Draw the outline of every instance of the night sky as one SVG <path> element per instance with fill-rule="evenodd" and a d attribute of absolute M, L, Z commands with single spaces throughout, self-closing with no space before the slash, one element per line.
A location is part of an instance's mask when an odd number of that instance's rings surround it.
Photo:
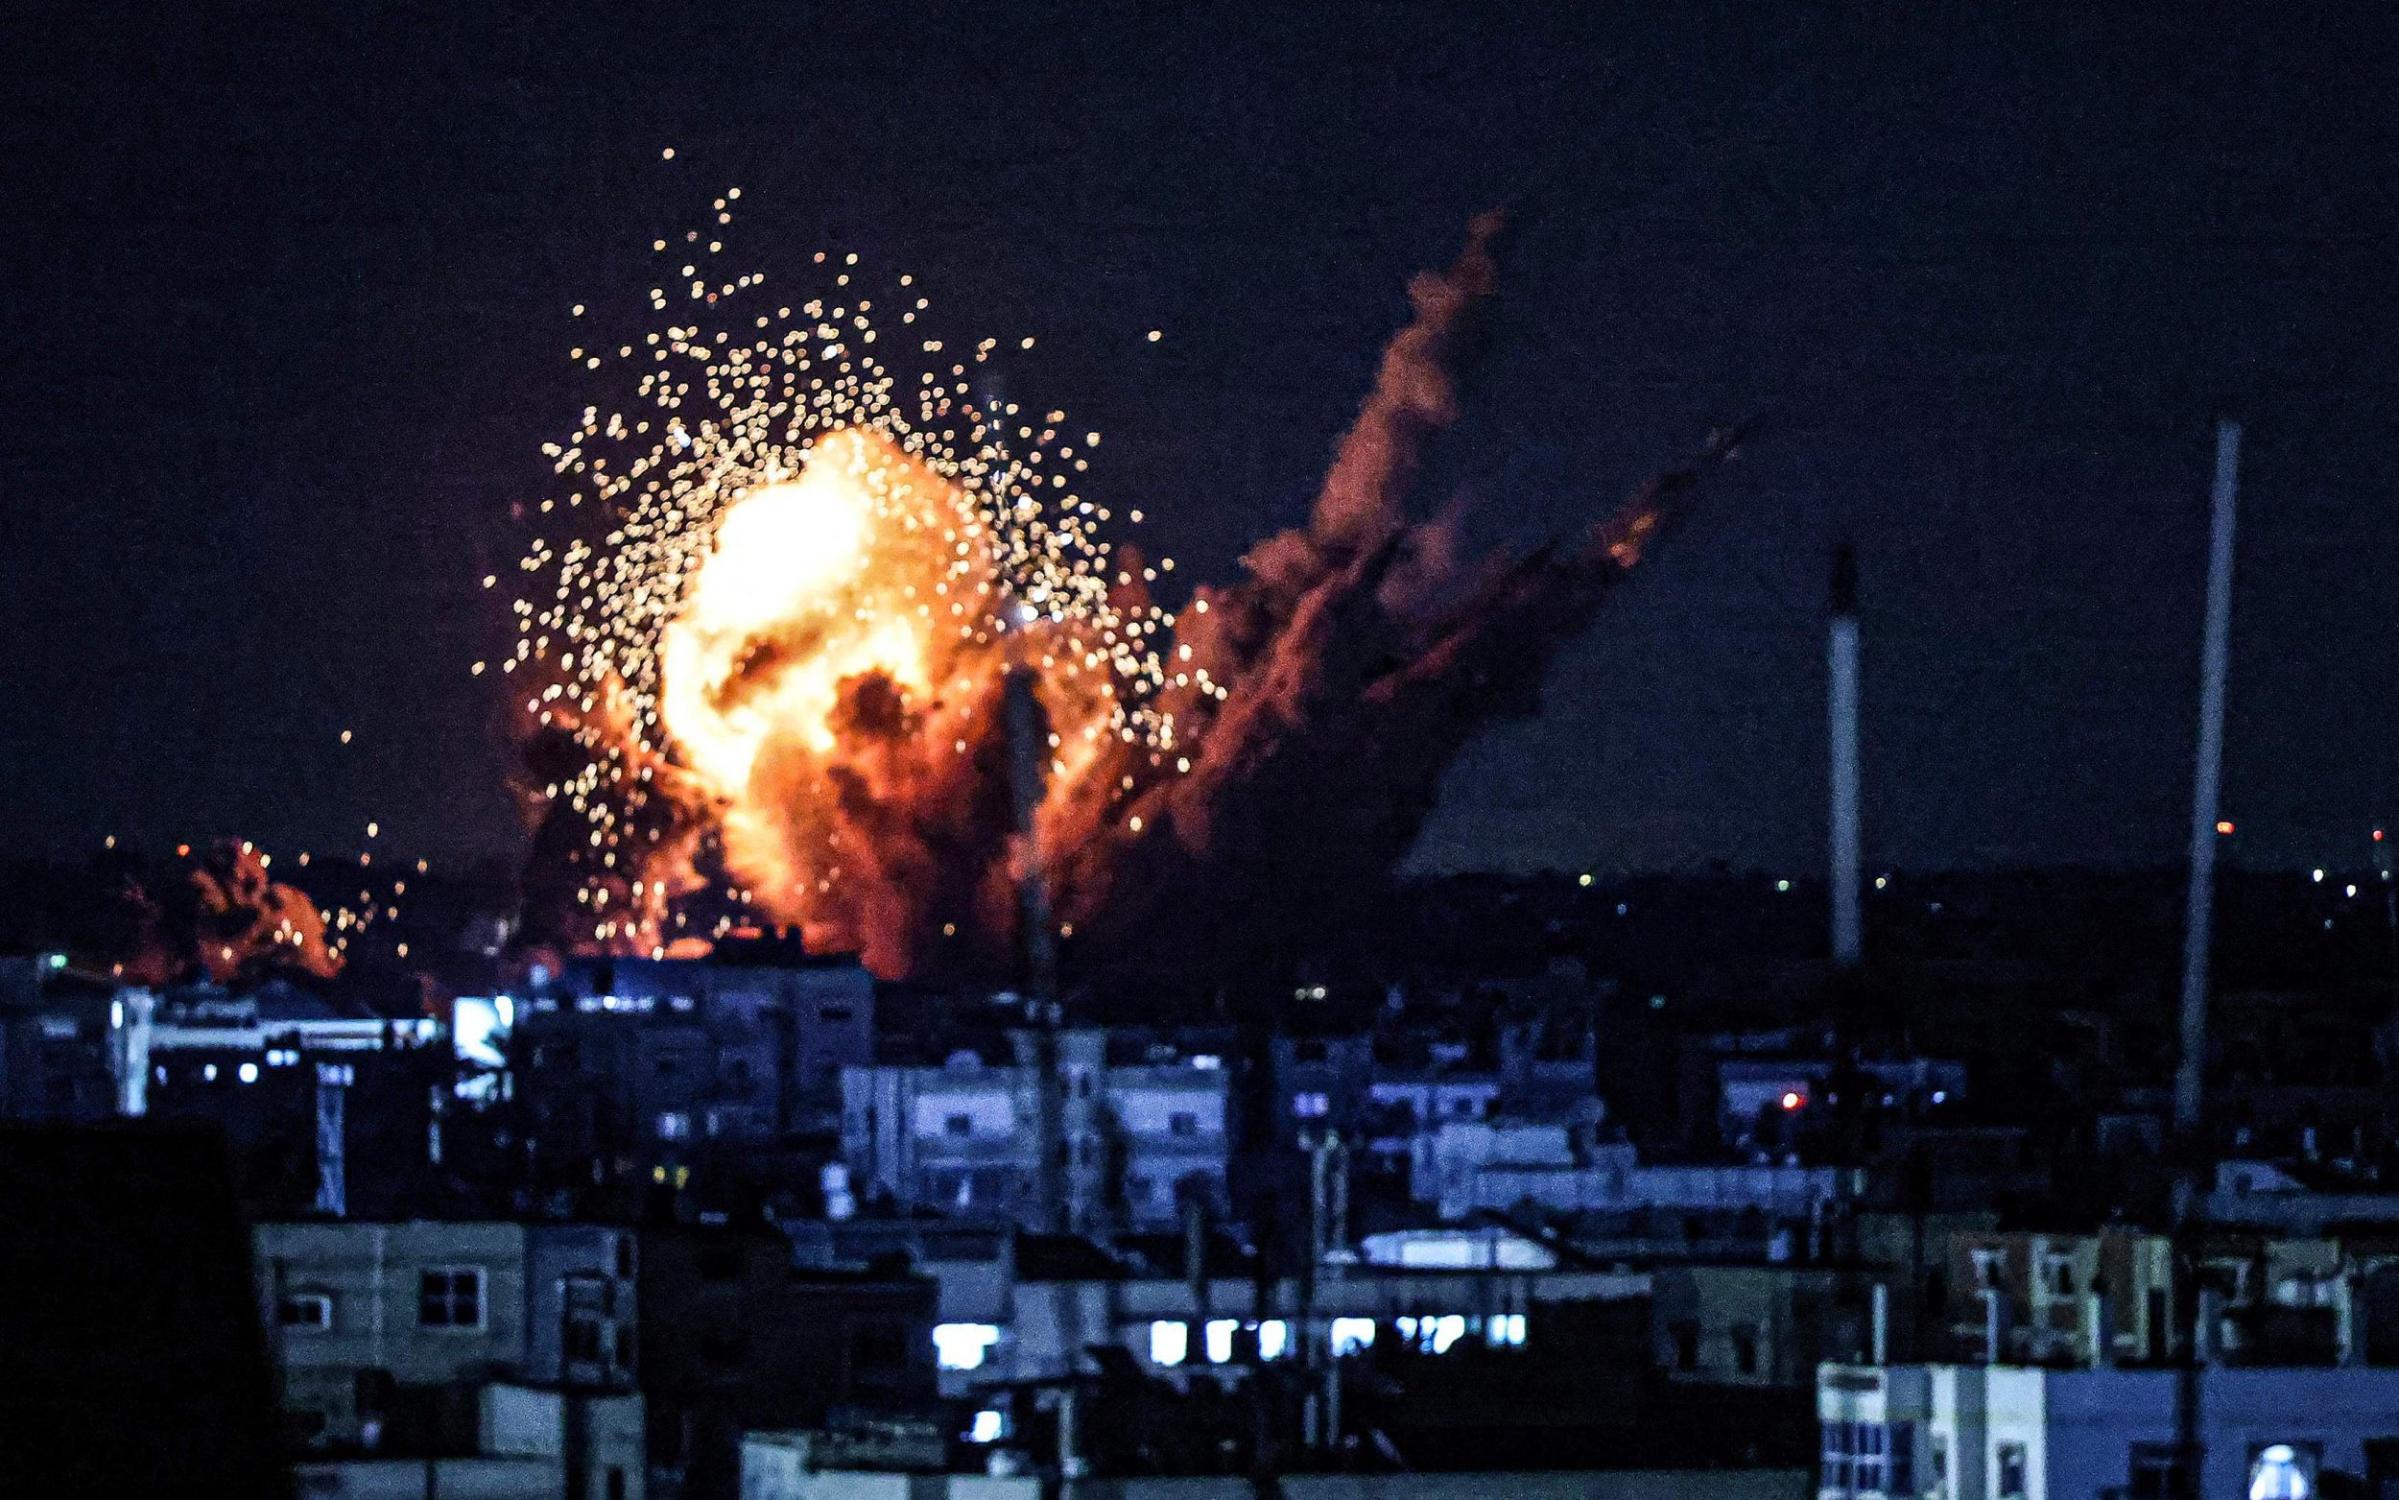
<path fill-rule="evenodd" d="M 1744 462 L 1553 673 L 1546 717 L 1491 732 L 1459 767 L 1419 858 L 1438 867 L 1816 866 L 1822 857 L 1822 597 L 1831 546 L 1853 536 L 1865 575 L 1867 851 L 1876 865 L 2171 859 L 2184 836 L 2212 421 L 2248 423 L 2226 784 L 2236 860 L 2299 865 L 2357 859 L 2378 797 L 2399 800 L 2398 157 L 2388 8 L 2183 7 L 2153 22 L 2012 7 L 2006 18 L 1801 15 L 1793 7 L 1320 5 L 1293 8 L 783 5 L 721 15 L 670 6 L 622 23 L 511 6 L 51 9 L 10 35 L 0 433 L 0 839 L 39 853 L 239 833 L 277 849 L 355 850 L 371 818 L 391 849 L 449 862 L 517 847 L 502 690 L 466 668 L 511 643 L 503 576 L 528 535 L 510 507 L 551 492 L 537 444 L 571 424 L 585 391 L 566 362 L 571 303 L 638 300 L 649 243 L 741 184 L 733 261 L 796 278 L 819 247 L 912 272 L 962 326 L 1040 343 L 1005 369 L 1010 392 L 1105 431 L 1092 491 L 1148 511 L 1143 544 L 1222 577 L 1249 539 L 1300 517 L 1420 266 L 1445 263 L 1474 209 L 1507 202 L 1522 213 L 1493 352 L 1428 500 L 1467 496 L 1479 539 L 1527 544 L 1575 526 L 1723 421 L 1766 414 Z"/>

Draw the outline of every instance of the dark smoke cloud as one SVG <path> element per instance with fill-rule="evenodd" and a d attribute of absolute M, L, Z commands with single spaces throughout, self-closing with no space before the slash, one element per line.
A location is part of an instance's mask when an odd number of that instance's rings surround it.
<path fill-rule="evenodd" d="M 1487 723 L 1538 711 L 1540 682 L 1557 650 L 1587 627 L 1609 586 L 1635 562 L 1694 485 L 1733 450 L 1729 434 L 1714 439 L 1686 465 L 1651 481 L 1590 532 L 1523 556 L 1459 561 L 1453 516 L 1412 522 L 1411 505 L 1427 443 L 1457 420 L 1456 366 L 1494 286 L 1498 216 L 1476 220 L 1463 253 L 1445 273 L 1421 275 L 1411 289 L 1416 319 L 1391 342 L 1359 419 L 1344 439 L 1307 525 L 1263 541 L 1245 560 L 1246 579 L 1201 593 L 1177 620 L 1178 644 L 1193 648 L 1188 668 L 1232 689 L 1218 705 L 1189 688 L 1175 702 L 1189 775 L 1130 765 L 1137 789 L 1130 797 L 1076 807 L 1049 840 L 1058 910 L 1077 926 L 1082 957 L 1104 968 L 1272 964 L 1341 925 L 1356 925 L 1422 830 L 1448 765 Z"/>

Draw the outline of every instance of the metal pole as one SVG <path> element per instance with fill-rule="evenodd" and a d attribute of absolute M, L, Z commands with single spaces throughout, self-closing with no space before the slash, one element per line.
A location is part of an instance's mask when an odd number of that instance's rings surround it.
<path fill-rule="evenodd" d="M 1855 968 L 1861 960 L 1858 716 L 1859 704 L 1859 633 L 1856 560 L 1853 551 L 1845 545 L 1836 552 L 1832 580 L 1832 609 L 1828 648 L 1829 686 L 1828 692 L 1830 797 L 1829 829 L 1831 932 L 1832 959 L 1841 968 Z"/>
<path fill-rule="evenodd" d="M 2218 821 L 2234 548 L 2236 481 L 2240 427 L 2227 420 L 2219 424 L 2213 497 L 2199 728 L 2191 822 L 2190 869 L 2181 989 L 2180 1052 L 2175 1091 L 2175 1127 L 2187 1137 L 2197 1129 L 2201 1113 L 2213 879 Z"/>
<path fill-rule="evenodd" d="M 2219 422 L 2210 538 L 2199 728 L 2191 822 L 2190 872 L 2180 1010 L 2180 1052 L 2175 1080 L 2174 1133 L 2177 1152 L 2173 1209 L 2177 1296 L 2188 1333 L 2176 1380 L 2177 1489 L 2192 1500 L 2199 1496 L 2206 1447 L 2200 1413 L 2201 1365 L 2214 1330 L 2201 1327 L 2208 1301 L 2197 1294 L 2195 1249 L 2207 1163 L 2202 1126 L 2214 859 L 2217 837 L 2234 550 L 2236 486 L 2240 432 L 2237 422 Z"/>

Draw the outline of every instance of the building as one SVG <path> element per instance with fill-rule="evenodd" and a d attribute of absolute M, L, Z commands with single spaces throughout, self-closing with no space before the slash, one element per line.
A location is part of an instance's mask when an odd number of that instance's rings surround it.
<path fill-rule="evenodd" d="M 738 1483 L 740 1434 L 751 1429 L 821 1426 L 836 1408 L 910 1411 L 936 1403 L 936 1285 L 895 1260 L 858 1268 L 799 1265 L 788 1239 L 770 1230 L 726 1227 L 645 1231 L 640 1256 L 640 1299 L 648 1332 L 641 1364 L 653 1477 L 662 1489 L 705 1500 L 730 1500 Z"/>
<path fill-rule="evenodd" d="M 407 1453 L 474 1453 L 479 1388 L 493 1380 L 565 1379 L 581 1388 L 630 1389 L 636 1367 L 635 1264 L 629 1232 L 576 1225 L 413 1221 L 269 1223 L 254 1231 L 259 1296 L 283 1374 L 283 1408 L 297 1438 L 311 1447 Z"/>
<path fill-rule="evenodd" d="M 1652 1270 L 1652 1333 L 1656 1364 L 1677 1382 L 1801 1391 L 1812 1387 L 1820 1363 L 1871 1360 L 1879 1332 L 1885 1350 L 1906 1345 L 1892 1325 L 1894 1309 L 1905 1304 L 1868 1273 L 1846 1268 L 1799 1265 L 1690 1264 L 1658 1266 Z"/>
<path fill-rule="evenodd" d="M 839 1114 L 841 1070 L 872 1061 L 874 981 L 852 958 L 813 958 L 790 950 L 729 944 L 708 960 L 581 959 L 524 995 L 467 998 L 456 1003 L 460 1038 L 485 1064 L 503 1064 L 534 1119 L 538 1147 L 554 1181 L 590 1183 L 595 1162 L 603 1178 L 666 1179 L 697 1158 L 721 1149 L 751 1155 L 807 1133 L 833 1134 Z"/>
<path fill-rule="evenodd" d="M 1018 1032 L 1013 1059 L 997 1066 L 973 1051 L 959 1051 L 940 1067 L 885 1065 L 844 1071 L 843 1151 L 857 1191 L 902 1211 L 930 1210 L 1032 1222 L 1041 1172 L 1056 1172 L 1064 1224 L 1077 1229 L 1168 1227 L 1180 1223 L 1186 1201 L 1222 1208 L 1230 1148 L 1227 1075 L 1214 1054 L 1111 1056 L 1107 1035 L 1094 1029 L 1056 1032 L 1055 1125 L 1044 1124 L 1034 1034 Z M 1043 1161 L 1046 1128 L 1056 1129 L 1055 1164 Z"/>
<path fill-rule="evenodd" d="M 1484 1211 L 1506 1211 L 1525 1206 L 1556 1212 L 1614 1214 L 1650 1210 L 1704 1214 L 1753 1213 L 1771 1221 L 1809 1222 L 1842 1193 L 1842 1174 L 1831 1168 L 1780 1164 L 1647 1164 L 1628 1142 L 1599 1140 L 1596 1109 L 1579 1122 L 1460 1118 L 1445 1119 L 1419 1133 L 1411 1144 L 1415 1197 L 1452 1223 Z"/>
<path fill-rule="evenodd" d="M 1827 1365 L 1817 1377 L 1821 1500 L 1916 1496 L 1945 1500 L 2169 1500 L 2181 1494 L 2177 1464 L 2176 1371 L 2169 1369 L 2047 1369 L 2005 1365 Z M 2303 1500 L 2334 1494 L 2384 1495 L 2399 1482 L 2399 1371 L 2369 1368 L 2208 1366 L 2197 1379 L 2197 1409 L 2203 1452 L 2198 1495 Z"/>

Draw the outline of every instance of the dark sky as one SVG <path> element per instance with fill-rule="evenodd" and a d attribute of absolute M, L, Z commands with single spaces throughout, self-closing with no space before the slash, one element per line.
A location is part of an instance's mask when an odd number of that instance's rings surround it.
<path fill-rule="evenodd" d="M 1771 413 L 1744 466 L 1557 667 L 1545 719 L 1492 732 L 1461 765 L 1422 856 L 1443 864 L 1814 866 L 1821 856 L 1821 583 L 1834 540 L 1854 535 L 1866 574 L 1868 853 L 1879 864 L 2170 858 L 2183 836 L 2212 419 L 2249 422 L 2226 789 L 2241 860 L 2303 864 L 2355 857 L 2377 797 L 2399 793 L 2399 557 L 2394 26 L 2386 8 L 2183 7 L 2155 22 L 2025 8 L 1863 6 L 1879 19 L 1831 19 L 1788 7 L 1327 4 L 1268 8 L 795 4 L 602 20 L 596 7 L 58 7 L 10 33 L 0 443 L 0 838 L 42 850 L 239 832 L 278 848 L 354 849 L 371 817 L 391 847 L 450 860 L 515 844 L 498 688 L 465 669 L 512 638 L 502 596 L 475 587 L 523 545 L 508 506 L 547 491 L 537 447 L 579 409 L 566 307 L 638 295 L 649 240 L 740 183 L 740 263 L 796 273 L 820 246 L 915 272 L 962 323 L 1042 341 L 1007 372 L 1012 390 L 1107 431 L 1097 489 L 1150 512 L 1149 539 L 1204 577 L 1302 510 L 1419 266 L 1445 261 L 1475 208 L 1522 205 L 1496 355 L 1442 467 L 1486 540 L 1533 541 L 1574 525 L 1722 420 Z"/>

